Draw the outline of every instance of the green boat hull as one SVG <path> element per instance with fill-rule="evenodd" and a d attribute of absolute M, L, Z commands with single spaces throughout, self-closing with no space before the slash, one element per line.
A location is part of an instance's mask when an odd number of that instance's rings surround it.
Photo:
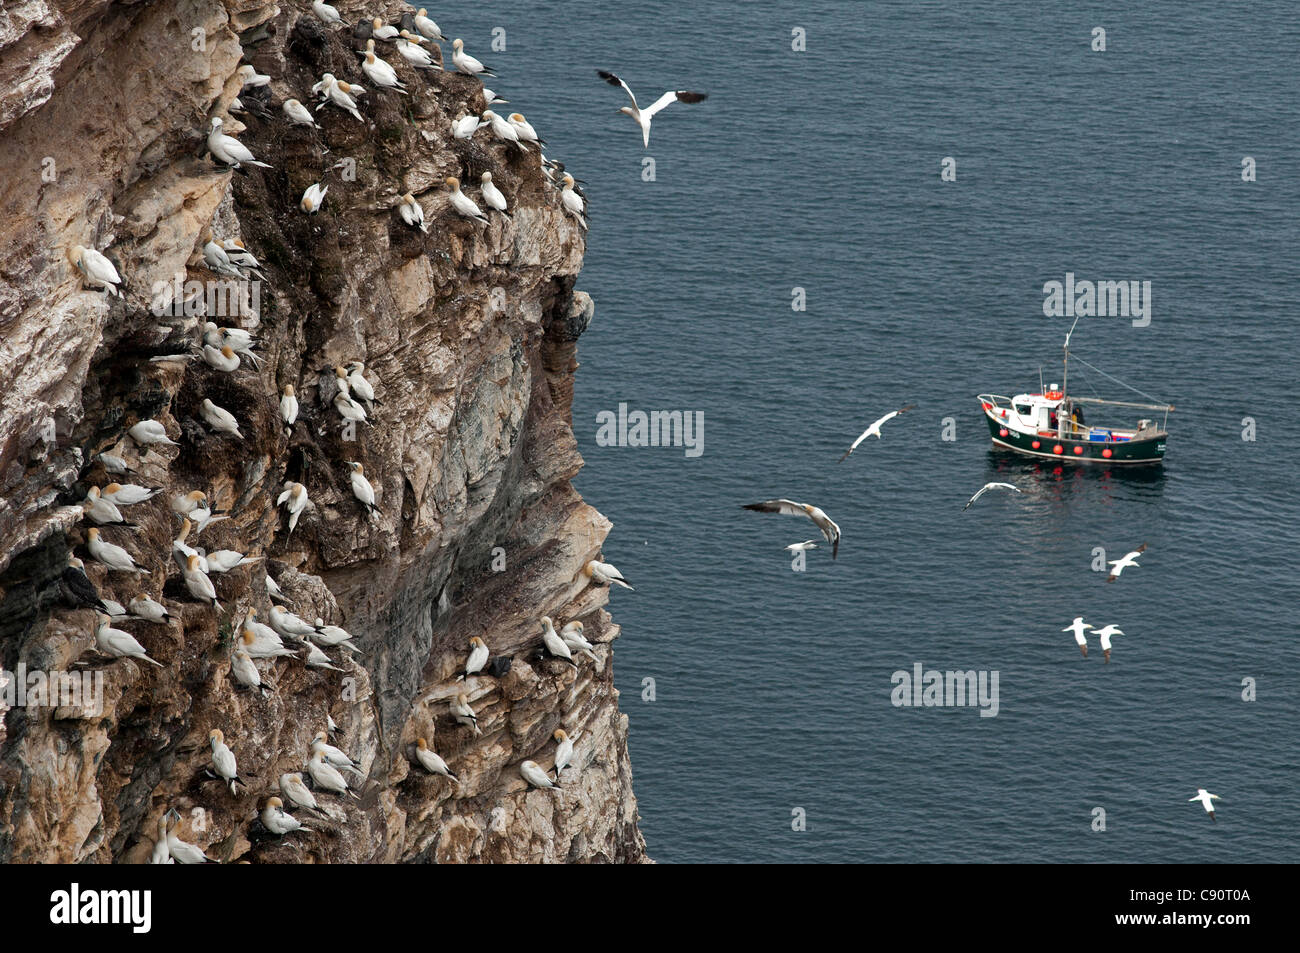
<path fill-rule="evenodd" d="M 1033 457 L 1083 464 L 1122 465 L 1161 465 L 1166 451 L 1167 434 L 1163 432 L 1139 439 L 1098 441 L 1064 438 L 1022 433 L 1008 427 L 985 411 L 985 416 L 994 445 Z"/>

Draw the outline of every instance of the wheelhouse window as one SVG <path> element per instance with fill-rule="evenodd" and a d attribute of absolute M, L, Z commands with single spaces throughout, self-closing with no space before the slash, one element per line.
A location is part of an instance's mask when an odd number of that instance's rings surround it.
<path fill-rule="evenodd" d="M 1033 413 L 1033 407 L 1029 404 L 1015 404 L 1014 407 L 1015 412 L 1023 417 L 1030 417 Z"/>

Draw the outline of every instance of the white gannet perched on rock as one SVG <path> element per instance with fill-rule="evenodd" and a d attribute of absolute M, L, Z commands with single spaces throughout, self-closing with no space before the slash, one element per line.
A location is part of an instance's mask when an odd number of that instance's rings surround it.
<path fill-rule="evenodd" d="M 107 472 L 124 475 L 135 472 L 127 463 L 125 459 L 120 456 L 104 452 L 101 452 L 92 458 L 101 463 Z"/>
<path fill-rule="evenodd" d="M 348 788 L 345 778 L 336 768 L 327 762 L 324 752 L 319 751 L 312 754 L 306 768 L 308 774 L 317 788 L 322 790 L 341 795 L 350 795 L 355 798 L 359 797 Z"/>
<path fill-rule="evenodd" d="M 343 23 L 342 18 L 337 9 L 321 0 L 312 0 L 312 9 L 316 16 L 328 26 L 332 26 Z"/>
<path fill-rule="evenodd" d="M 214 858 L 209 857 L 198 847 L 182 840 L 175 834 L 174 829 L 167 834 L 168 851 L 177 864 L 201 864 L 207 862 L 217 862 Z M 180 814 L 174 808 L 168 813 L 176 822 L 180 821 Z"/>
<path fill-rule="evenodd" d="M 316 629 L 295 614 L 276 605 L 272 604 L 269 610 L 268 617 L 272 629 L 282 636 L 298 641 L 316 633 Z"/>
<path fill-rule="evenodd" d="M 840 457 L 838 462 L 842 461 L 852 454 L 863 441 L 870 436 L 874 435 L 877 439 L 881 439 L 881 426 L 894 417 L 915 408 L 915 404 L 910 404 L 891 412 L 877 419 L 856 439 L 848 450 Z"/>
<path fill-rule="evenodd" d="M 327 731 L 318 731 L 314 736 L 309 750 L 313 756 L 319 754 L 323 755 L 327 763 L 337 768 L 349 770 L 356 775 L 364 780 L 365 774 L 360 769 L 360 765 L 348 756 L 345 752 L 329 743 Z"/>
<path fill-rule="evenodd" d="M 324 198 L 329 187 L 318 182 L 308 187 L 304 192 L 300 202 L 300 209 L 306 214 L 315 214 L 322 206 Z"/>
<path fill-rule="evenodd" d="M 180 445 L 168 438 L 164 426 L 156 420 L 148 419 L 137 422 L 127 432 L 135 442 L 141 446 L 147 447 L 157 444 L 172 446 Z"/>
<path fill-rule="evenodd" d="M 256 160 L 251 152 L 235 138 L 220 132 L 224 120 L 214 116 L 211 120 L 211 128 L 207 140 L 207 148 L 215 159 L 232 168 L 239 169 L 245 164 L 271 169 L 269 164 Z"/>
<path fill-rule="evenodd" d="M 218 612 L 223 610 L 216 597 L 215 587 L 207 574 L 203 570 L 197 553 L 188 557 L 182 575 L 188 591 L 199 600 L 209 604 Z"/>
<path fill-rule="evenodd" d="M 150 488 L 129 484 L 121 484 L 113 482 L 102 488 L 101 494 L 103 499 L 108 500 L 118 506 L 130 506 L 149 500 L 161 493 L 161 488 Z"/>
<path fill-rule="evenodd" d="M 357 654 L 362 654 L 360 649 L 353 643 L 351 635 L 344 629 L 336 625 L 326 624 L 320 616 L 315 619 L 315 631 L 306 634 L 314 642 L 326 647 L 341 647 Z"/>
<path fill-rule="evenodd" d="M 260 366 L 260 360 L 252 350 L 255 342 L 251 334 L 247 331 L 239 328 L 224 327 L 219 329 L 219 335 L 222 345 L 228 347 L 238 356 L 247 357 L 255 368 Z"/>
<path fill-rule="evenodd" d="M 452 131 L 454 139 L 471 139 L 476 131 L 485 124 L 479 116 L 470 114 L 459 117 L 452 122 Z"/>
<path fill-rule="evenodd" d="M 345 421 L 357 423 L 368 424 L 368 418 L 364 407 L 351 397 L 350 390 L 345 377 L 341 374 L 336 380 L 337 392 L 332 400 L 332 404 Z M 342 368 L 336 369 L 341 372 Z"/>
<path fill-rule="evenodd" d="M 494 105 L 504 105 L 509 104 L 509 101 L 498 97 L 493 90 L 483 87 L 482 92 L 484 98 L 485 106 L 490 107 Z"/>
<path fill-rule="evenodd" d="M 1090 627 L 1084 620 L 1084 617 L 1075 617 L 1071 625 L 1060 631 L 1072 633 L 1077 645 L 1080 647 L 1082 656 L 1087 658 L 1087 643 L 1086 634 Z"/>
<path fill-rule="evenodd" d="M 159 832 L 151 854 L 149 864 L 175 864 L 168 847 L 167 828 L 167 814 L 165 811 L 159 820 Z"/>
<path fill-rule="evenodd" d="M 417 761 L 424 769 L 430 773 L 444 776 L 459 784 L 458 778 L 450 771 L 445 761 L 428 746 L 427 740 L 423 737 L 416 738 L 414 753 Z"/>
<path fill-rule="evenodd" d="M 218 348 L 204 344 L 202 351 L 204 362 L 215 369 L 227 373 L 233 373 L 240 365 L 240 358 L 228 344 Z"/>
<path fill-rule="evenodd" d="M 1103 651 L 1105 662 L 1109 662 L 1112 647 L 1111 640 L 1113 636 L 1124 634 L 1118 626 L 1111 624 L 1100 629 L 1094 628 L 1093 631 L 1099 638 Z"/>
<path fill-rule="evenodd" d="M 172 555 L 178 567 L 184 571 L 190 556 L 198 556 L 200 569 L 206 573 L 208 569 L 205 557 L 187 544 L 186 540 L 193 525 L 189 517 L 183 517 L 180 531 L 173 542 Z"/>
<path fill-rule="evenodd" d="M 427 10 L 420 7 L 414 18 L 414 24 L 418 32 L 427 39 L 438 41 L 447 41 L 447 37 L 443 35 L 436 23 L 427 17 Z"/>
<path fill-rule="evenodd" d="M 269 626 L 257 621 L 257 610 L 250 606 L 247 611 L 242 627 L 254 633 L 256 639 L 261 645 L 283 646 L 278 631 Z"/>
<path fill-rule="evenodd" d="M 463 671 L 457 675 L 456 680 L 461 681 L 470 676 L 480 673 L 485 667 L 490 655 L 490 651 L 484 640 L 478 636 L 470 637 L 469 644 L 470 650 Z"/>
<path fill-rule="evenodd" d="M 458 723 L 472 727 L 476 736 L 482 733 L 478 725 L 477 716 L 469 704 L 467 695 L 461 692 L 449 704 L 449 710 Z"/>
<path fill-rule="evenodd" d="M 254 275 L 264 281 L 266 277 L 260 273 L 261 263 L 247 249 L 241 239 L 228 239 L 223 240 L 221 244 L 231 264 L 242 271 L 245 276 Z M 226 329 L 231 332 L 236 329 Z"/>
<path fill-rule="evenodd" d="M 431 54 L 419 45 L 423 40 L 403 29 L 395 40 L 396 47 L 400 55 L 412 66 L 417 69 L 437 71 L 442 71 L 442 67 L 435 62 Z"/>
<path fill-rule="evenodd" d="M 296 527 L 298 521 L 308 502 L 307 490 L 303 484 L 294 482 L 286 482 L 283 487 L 283 491 L 277 499 L 277 505 L 284 505 L 289 515 L 289 533 L 291 534 Z"/>
<path fill-rule="evenodd" d="M 215 240 L 214 232 L 208 228 L 204 233 L 203 258 L 205 264 L 212 272 L 238 278 L 244 277 L 239 269 L 235 267 L 223 246 Z M 216 346 L 220 346 L 216 340 L 208 342 Z"/>
<path fill-rule="evenodd" d="M 243 88 L 254 88 L 262 86 L 269 86 L 271 79 L 270 75 L 263 74 L 259 74 L 253 65 L 249 64 L 243 64 L 237 69 L 236 74 L 241 80 Z"/>
<path fill-rule="evenodd" d="M 594 645 L 585 638 L 583 623 L 575 620 L 568 623 L 560 630 L 560 637 L 572 652 L 578 652 L 586 655 L 594 661 L 598 660 L 594 652 Z"/>
<path fill-rule="evenodd" d="M 263 825 L 270 833 L 280 836 L 298 831 L 311 832 L 312 830 L 284 811 L 282 800 L 278 797 L 273 796 L 268 798 L 266 804 L 261 813 L 260 818 Z"/>
<path fill-rule="evenodd" d="M 557 743 L 557 747 L 553 769 L 557 781 L 563 769 L 571 763 L 573 754 L 574 743 L 563 729 L 556 729 L 553 733 L 553 738 Z"/>
<path fill-rule="evenodd" d="M 367 40 L 367 48 L 361 67 L 362 71 L 377 87 L 394 89 L 401 93 L 406 93 L 407 87 L 401 82 L 392 66 L 381 59 L 374 53 L 374 40 Z"/>
<path fill-rule="evenodd" d="M 379 17 L 374 17 L 371 22 L 372 31 L 371 35 L 375 38 L 383 41 L 392 42 L 399 34 L 398 28 L 385 24 L 383 20 Z"/>
<path fill-rule="evenodd" d="M 146 595 L 140 595 L 130 601 L 129 608 L 132 614 L 137 618 L 147 621 L 164 624 L 169 623 L 171 618 L 165 606 Z"/>
<path fill-rule="evenodd" d="M 228 783 L 232 795 L 237 794 L 236 783 L 244 784 L 247 788 L 246 782 L 238 776 L 235 756 L 230 748 L 225 744 L 223 732 L 219 729 L 213 728 L 209 734 L 214 772 L 219 778 Z"/>
<path fill-rule="evenodd" d="M 131 658 L 150 663 L 158 667 L 163 665 L 149 657 L 144 647 L 128 632 L 110 627 L 111 620 L 109 616 L 101 613 L 98 618 L 95 634 L 96 646 L 101 653 L 116 658 Z"/>
<path fill-rule="evenodd" d="M 325 73 L 320 81 L 312 87 L 312 92 L 320 94 L 322 103 L 316 107 L 318 112 L 328 101 L 348 112 L 357 120 L 364 122 L 363 118 L 359 112 L 353 95 L 360 95 L 364 93 L 364 89 L 339 80 L 331 73 Z"/>
<path fill-rule="evenodd" d="M 598 69 L 597 74 L 611 85 L 623 88 L 631 100 L 631 105 L 620 108 L 618 112 L 628 115 L 636 121 L 642 130 L 644 147 L 648 149 L 648 144 L 652 117 L 670 104 L 678 101 L 689 104 L 699 103 L 707 99 L 707 94 L 683 90 L 666 92 L 650 106 L 644 110 L 639 109 L 634 95 L 628 85 L 615 74 Z"/>
<path fill-rule="evenodd" d="M 91 486 L 88 491 L 80 506 L 84 517 L 99 525 L 112 524 L 137 525 L 127 522 L 115 504 L 111 501 L 102 498 L 100 488 Z"/>
<path fill-rule="evenodd" d="M 296 99 L 290 97 L 282 105 L 282 110 L 291 125 L 304 125 L 319 128 L 311 112 Z"/>
<path fill-rule="evenodd" d="M 1217 820 L 1215 814 L 1213 800 L 1221 799 L 1219 795 L 1210 793 L 1205 788 L 1198 788 L 1196 796 L 1189 799 L 1189 802 L 1200 801 L 1213 822 Z"/>
<path fill-rule="evenodd" d="M 753 511 L 805 516 L 811 520 L 821 530 L 826 541 L 832 545 L 833 559 L 837 557 L 838 545 L 841 535 L 839 527 L 818 507 L 785 499 L 776 499 L 754 504 L 746 504 L 741 508 Z"/>
<path fill-rule="evenodd" d="M 201 405 L 201 416 L 213 431 L 231 435 L 242 440 L 243 436 L 239 429 L 237 419 L 228 411 L 216 405 L 209 398 L 204 398 Z"/>
<path fill-rule="evenodd" d="M 195 490 L 187 493 L 174 495 L 171 499 L 170 504 L 173 511 L 179 516 L 186 517 L 199 510 L 208 510 L 210 506 L 206 494 L 200 490 Z"/>
<path fill-rule="evenodd" d="M 508 205 L 507 200 L 493 181 L 492 172 L 484 171 L 481 176 L 481 193 L 485 203 L 492 209 L 508 215 L 507 209 Z"/>
<path fill-rule="evenodd" d="M 205 558 L 207 565 L 206 572 L 219 574 L 228 572 L 241 566 L 254 564 L 262 559 L 262 556 L 249 556 L 233 550 L 217 550 L 207 554 Z"/>
<path fill-rule="evenodd" d="M 967 509 L 984 494 L 992 489 L 1007 489 L 1018 493 L 1021 492 L 1014 484 L 1002 482 L 991 482 L 986 484 L 970 498 L 963 508 L 963 512 Z"/>
<path fill-rule="evenodd" d="M 281 601 L 288 601 L 278 583 L 268 574 L 265 578 L 265 588 L 269 598 Z"/>
<path fill-rule="evenodd" d="M 538 136 L 534 128 L 520 112 L 508 115 L 507 120 L 515 129 L 521 142 L 538 144 L 538 146 L 545 145 L 545 141 Z"/>
<path fill-rule="evenodd" d="M 1137 559 L 1147 548 L 1148 544 L 1144 543 L 1136 549 L 1126 554 L 1120 559 L 1108 562 L 1112 569 L 1106 580 L 1108 582 L 1114 582 L 1122 573 L 1125 568 L 1132 567 L 1140 568 Z"/>
<path fill-rule="evenodd" d="M 460 181 L 455 177 L 448 177 L 444 180 L 450 192 L 450 204 L 457 214 L 463 217 L 469 218 L 484 224 L 488 224 L 488 219 L 483 214 L 478 205 L 460 190 Z"/>
<path fill-rule="evenodd" d="M 532 787 L 546 789 L 558 789 L 558 782 L 554 783 L 542 768 L 530 760 L 525 760 L 520 765 L 520 774 Z"/>
<path fill-rule="evenodd" d="M 81 273 L 87 283 L 93 287 L 99 287 L 110 295 L 123 296 L 119 286 L 123 281 L 111 261 L 95 249 L 75 244 L 69 251 L 68 256 L 70 261 Z"/>
<path fill-rule="evenodd" d="M 486 75 L 495 77 L 495 73 L 490 70 L 480 61 L 474 57 L 464 52 L 464 44 L 462 39 L 456 38 L 452 44 L 453 48 L 452 61 L 459 72 L 474 76 Z"/>
<path fill-rule="evenodd" d="M 550 616 L 543 616 L 540 621 L 543 629 L 543 644 L 547 653 L 553 657 L 564 660 L 577 669 L 577 663 L 573 660 L 571 651 L 555 629 Z"/>
<path fill-rule="evenodd" d="M 105 610 L 111 619 L 128 618 L 128 611 L 119 603 L 110 599 L 104 600 Z"/>
<path fill-rule="evenodd" d="M 376 402 L 375 393 L 371 384 L 364 376 L 365 364 L 359 361 L 353 361 L 345 367 L 346 379 L 350 394 L 356 398 L 372 405 Z"/>
<path fill-rule="evenodd" d="M 584 566 L 581 573 L 596 584 L 607 586 L 618 585 L 631 591 L 635 591 L 620 571 L 611 564 L 590 559 Z"/>
<path fill-rule="evenodd" d="M 263 685 L 260 673 L 248 653 L 241 648 L 237 648 L 231 655 L 230 668 L 231 677 L 240 684 L 253 689 L 267 690 Z"/>
<path fill-rule="evenodd" d="M 283 773 L 279 779 L 279 785 L 281 792 L 291 805 L 297 808 L 323 813 L 311 791 L 303 781 L 301 773 Z"/>
<path fill-rule="evenodd" d="M 299 410 L 299 405 L 293 385 L 287 384 L 283 388 L 279 404 L 279 415 L 286 428 L 286 434 L 290 432 L 298 416 Z"/>
<path fill-rule="evenodd" d="M 378 513 L 379 509 L 375 502 L 376 497 L 373 487 L 364 475 L 364 469 L 362 464 L 354 461 L 348 463 L 351 473 L 350 479 L 353 493 L 356 498 L 369 513 Z"/>
<path fill-rule="evenodd" d="M 331 660 L 326 653 L 310 641 L 306 641 L 302 644 L 307 653 L 305 664 L 309 667 L 325 669 L 341 672 L 347 671 L 333 665 Z"/>
<path fill-rule="evenodd" d="M 522 151 L 527 151 L 525 143 L 521 140 L 518 130 L 508 121 L 489 108 L 483 112 L 481 118 L 483 123 L 488 125 L 494 137 L 503 141 L 513 143 Z"/>
<path fill-rule="evenodd" d="M 91 556 L 96 560 L 103 563 L 114 571 L 125 572 L 149 575 L 149 571 L 137 565 L 131 556 L 125 549 L 100 538 L 100 528 L 92 527 L 87 530 L 86 546 Z"/>
<path fill-rule="evenodd" d="M 566 173 L 562 179 L 563 186 L 560 193 L 562 207 L 570 214 L 576 217 L 582 228 L 586 230 L 588 226 L 585 217 L 585 201 L 574 189 L 575 181 L 572 175 Z"/>
<path fill-rule="evenodd" d="M 402 196 L 399 208 L 399 213 L 403 221 L 407 224 L 418 229 L 426 234 L 428 230 L 425 223 L 423 209 L 412 193 L 408 192 Z"/>

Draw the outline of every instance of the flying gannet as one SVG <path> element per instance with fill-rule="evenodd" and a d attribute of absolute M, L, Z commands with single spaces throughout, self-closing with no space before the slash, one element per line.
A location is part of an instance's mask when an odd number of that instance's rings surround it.
<path fill-rule="evenodd" d="M 69 259 L 82 274 L 88 284 L 100 287 L 110 295 L 123 296 L 119 286 L 123 281 L 111 261 L 95 249 L 75 244 L 69 251 Z"/>
<path fill-rule="evenodd" d="M 450 194 L 450 204 L 458 215 L 475 220 L 484 224 L 488 224 L 488 220 L 478 205 L 460 190 L 460 181 L 455 177 L 447 177 L 445 181 Z"/>
<path fill-rule="evenodd" d="M 1093 630 L 1099 637 L 1105 660 L 1108 664 L 1111 654 L 1111 637 L 1124 634 L 1116 625 L 1111 624 L 1099 629 L 1094 628 Z"/>
<path fill-rule="evenodd" d="M 161 668 L 162 664 L 149 657 L 144 647 L 128 632 L 110 627 L 111 619 L 107 614 L 100 614 L 95 631 L 96 648 L 102 653 L 115 658 L 131 658 L 147 662 Z"/>
<path fill-rule="evenodd" d="M 853 443 L 849 449 L 841 456 L 837 462 L 842 461 L 852 454 L 861 443 L 868 437 L 873 435 L 881 440 L 881 425 L 896 416 L 916 407 L 913 403 L 891 412 L 874 421 Z"/>
<path fill-rule="evenodd" d="M 232 168 L 239 169 L 245 164 L 271 169 L 269 164 L 256 160 L 251 152 L 235 138 L 220 132 L 224 120 L 214 116 L 211 120 L 211 128 L 207 140 L 208 151 L 219 161 Z"/>
<path fill-rule="evenodd" d="M 609 84 L 623 88 L 631 99 L 631 105 L 620 108 L 618 112 L 628 115 L 636 121 L 642 130 L 644 147 L 648 148 L 652 117 L 670 104 L 678 101 L 688 104 L 700 103 L 707 98 L 707 94 L 683 90 L 665 92 L 661 97 L 645 110 L 639 109 L 634 95 L 628 85 L 615 74 L 598 69 L 597 74 Z"/>
<path fill-rule="evenodd" d="M 985 493 L 992 489 L 1005 489 L 1020 493 L 1019 488 L 1012 484 L 1001 482 L 991 482 L 986 484 L 969 499 L 967 503 L 963 508 L 963 512 L 967 509 Z"/>
<path fill-rule="evenodd" d="M 1110 561 L 1109 564 L 1113 568 L 1106 581 L 1113 582 L 1120 576 L 1125 568 L 1132 567 L 1140 568 L 1137 559 L 1147 548 L 1147 544 L 1144 543 L 1136 549 L 1126 554 L 1121 559 Z"/>
<path fill-rule="evenodd" d="M 1075 618 L 1070 626 L 1066 627 L 1061 631 L 1073 633 L 1076 643 L 1080 647 L 1083 657 L 1087 658 L 1087 645 L 1086 634 L 1090 627 L 1084 620 L 1082 616 Z"/>
<path fill-rule="evenodd" d="M 458 784 L 458 779 L 449 769 L 445 761 L 437 754 L 429 748 L 427 741 L 423 736 L 416 739 L 415 756 L 419 764 L 429 773 L 441 775 L 447 777 Z"/>
<path fill-rule="evenodd" d="M 818 548 L 818 544 L 816 540 L 807 540 L 805 541 L 788 545 L 782 548 L 788 551 L 793 552 L 800 552 Z"/>
<path fill-rule="evenodd" d="M 743 505 L 743 509 L 761 512 L 806 516 L 821 530 L 827 543 L 832 545 L 833 559 L 837 558 L 838 546 L 841 536 L 840 527 L 818 507 L 785 499 L 776 499 L 754 504 Z"/>
<path fill-rule="evenodd" d="M 1198 788 L 1196 796 L 1189 799 L 1189 802 L 1200 801 L 1212 820 L 1216 822 L 1215 810 L 1212 801 L 1221 799 L 1219 795 L 1210 793 L 1205 788 Z"/>
<path fill-rule="evenodd" d="M 481 62 L 472 56 L 464 52 L 464 44 L 462 39 L 457 38 L 452 41 L 453 51 L 452 60 L 458 71 L 465 74 L 476 76 L 483 75 L 496 77 L 496 75 Z"/>
<path fill-rule="evenodd" d="M 520 774 L 532 787 L 546 789 L 558 789 L 558 781 L 554 783 L 544 770 L 531 760 L 525 760 L 520 765 Z"/>
<path fill-rule="evenodd" d="M 423 209 L 412 193 L 408 192 L 402 196 L 399 206 L 399 213 L 402 219 L 406 224 L 419 229 L 422 233 L 427 233 L 428 229 L 425 223 Z"/>
<path fill-rule="evenodd" d="M 100 538 L 100 529 L 96 527 L 87 528 L 87 548 L 92 558 L 103 563 L 111 569 L 115 571 L 150 575 L 150 571 L 137 565 L 129 553 L 124 549 Z"/>

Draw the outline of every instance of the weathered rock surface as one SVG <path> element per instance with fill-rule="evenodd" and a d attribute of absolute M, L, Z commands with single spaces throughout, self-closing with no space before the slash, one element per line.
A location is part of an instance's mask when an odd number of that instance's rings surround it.
<path fill-rule="evenodd" d="M 103 711 L 15 706 L 0 721 L 0 862 L 147 862 L 161 815 L 174 806 L 185 818 L 178 833 L 223 861 L 644 861 L 610 646 L 619 632 L 579 569 L 598 553 L 610 524 L 571 488 L 581 462 L 570 423 L 577 340 L 593 316 L 591 299 L 574 289 L 585 241 L 532 154 L 479 138 L 453 142 L 450 120 L 485 108 L 478 81 L 451 73 L 417 75 L 392 51 L 387 55 L 412 95 L 381 93 L 361 75 L 350 29 L 327 30 L 303 2 L 30 0 L 0 10 L 0 421 L 0 667 L 103 672 Z M 263 697 L 234 685 L 228 655 L 245 608 L 268 612 L 262 567 L 280 582 L 296 614 L 346 626 L 365 653 L 332 673 L 282 659 L 257 663 L 276 690 Z M 358 799 L 321 794 L 315 837 L 265 838 L 252 820 L 282 773 L 300 770 L 328 713 L 342 730 L 335 742 L 363 766 Z M 136 470 L 128 482 L 164 488 L 158 498 L 124 510 L 136 527 L 103 529 L 152 575 L 118 573 L 89 558 L 78 504 L 88 488 L 113 481 L 94 454 L 120 454 Z M 169 554 L 180 524 L 167 500 L 200 489 L 227 515 L 188 542 L 264 556 L 263 562 L 214 577 L 222 613 L 190 597 Z M 171 623 L 121 622 L 163 667 L 94 654 L 94 611 L 72 604 L 59 577 L 74 551 L 103 596 L 125 604 L 143 592 L 168 604 Z M 262 262 L 266 280 L 223 301 L 201 255 L 206 228 L 242 241 Z M 264 364 L 225 374 L 196 359 L 149 360 L 193 351 L 206 319 L 254 332 Z M 310 88 L 326 70 L 366 86 L 361 123 L 330 105 L 316 113 L 321 130 L 288 125 L 278 107 L 289 96 L 310 104 Z M 333 407 L 334 365 L 361 359 L 378 395 L 371 422 L 350 433 Z M 487 169 L 513 205 L 484 228 L 449 211 L 443 177 L 458 175 L 469 194 Z M 539 657 L 540 615 L 583 620 L 598 657 L 578 667 Z M 231 172 L 200 155 L 211 115 L 273 168 Z M 125 279 L 124 299 L 86 289 L 65 253 L 76 243 L 104 251 Z M 551 766 L 557 726 L 578 740 L 561 793 L 528 789 L 517 768 L 527 758 Z M 207 774 L 209 729 L 221 727 L 251 788 L 236 795 Z M 503 676 L 454 679 L 476 634 L 512 664 Z M 292 535 L 275 501 L 286 479 L 304 483 L 311 501 Z M 274 78 L 269 91 L 243 93 L 246 113 L 229 114 L 241 60 Z M 205 396 L 237 415 L 245 439 L 214 435 L 198 414 Z M 362 462 L 380 501 L 369 519 L 352 495 L 346 461 Z M 429 775 L 409 758 L 417 736 L 441 754 L 462 783 Z M 153 417 L 180 446 L 144 449 L 125 434 L 130 425 Z M 294 385 L 303 411 L 288 435 L 276 415 L 280 390 Z M 406 190 L 421 200 L 429 233 L 404 225 L 395 208 Z M 447 705 L 459 690 L 469 695 L 483 734 L 454 722 Z M 330 186 L 323 209 L 312 217 L 297 209 L 304 188 L 321 180 Z M 195 287 L 203 291 L 208 314 L 170 313 Z M 351 23 L 374 5 L 337 4 Z"/>

